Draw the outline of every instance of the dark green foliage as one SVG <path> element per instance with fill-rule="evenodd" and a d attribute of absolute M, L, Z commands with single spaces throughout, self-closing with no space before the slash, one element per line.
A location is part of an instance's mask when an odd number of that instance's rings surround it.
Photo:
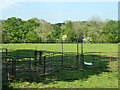
<path fill-rule="evenodd" d="M 54 26 L 53 24 L 53 29 L 51 33 L 49 34 L 47 38 L 48 38 L 48 41 L 53 42 L 57 42 L 55 41 L 59 40 L 60 36 L 59 38 L 61 31 L 59 23 L 58 26 L 56 23 Z"/>
<path fill-rule="evenodd" d="M 119 27 L 118 26 L 118 21 L 114 21 L 113 20 L 109 21 L 105 26 L 104 29 L 104 33 L 107 37 L 107 41 L 112 43 L 116 43 L 120 41 L 118 38 L 118 33 L 119 35 L 118 31 Z"/>
<path fill-rule="evenodd" d="M 120 28 L 119 22 L 120 22 L 111 20 L 106 22 L 96 21 L 78 21 L 80 22 L 74 21 L 66 21 L 63 23 L 51 24 L 45 21 L 45 20 L 34 18 L 30 19 L 26 21 L 23 21 L 22 19 L 14 17 L 12 17 L 5 20 L 1 20 L 2 24 L 2 42 L 5 43 L 16 43 L 37 42 L 57 42 L 61 41 L 63 36 L 65 35 L 67 36 L 64 41 L 65 42 L 69 41 L 70 42 L 76 42 L 77 34 L 78 32 L 79 34 L 79 41 L 80 43 L 82 39 L 81 36 L 83 31 L 83 38 L 85 41 L 83 42 L 89 43 L 88 37 L 89 38 L 91 38 L 91 41 L 89 42 L 98 43 L 106 43 L 104 42 L 111 43 L 116 43 L 120 42 L 120 36 L 118 33 L 120 32 L 118 32 Z"/>
<path fill-rule="evenodd" d="M 3 22 L 3 34 L 2 32 L 3 36 L 2 39 L 4 44 L 5 43 L 11 43 L 15 42 L 13 43 L 24 42 L 29 42 L 29 40 L 33 42 L 34 41 L 37 39 L 38 39 L 37 36 L 33 31 L 39 24 L 32 20 L 24 21 L 23 21 L 19 18 L 11 17 L 13 18 L 9 18 Z"/>

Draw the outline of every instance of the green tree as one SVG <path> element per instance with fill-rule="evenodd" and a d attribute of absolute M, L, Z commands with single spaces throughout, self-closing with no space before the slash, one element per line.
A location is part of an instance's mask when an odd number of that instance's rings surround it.
<path fill-rule="evenodd" d="M 22 24 L 22 20 L 19 18 L 11 17 L 13 18 L 7 18 L 9 19 L 5 20 L 4 24 L 3 33 L 5 38 L 3 39 L 7 40 L 4 42 L 19 42 L 19 40 L 21 37 L 21 31 L 19 30 L 19 26 L 20 28 Z"/>
<path fill-rule="evenodd" d="M 29 37 L 26 37 L 27 34 L 35 29 L 39 24 L 32 20 L 24 21 L 22 21 L 22 19 L 14 17 L 10 17 L 12 18 L 9 18 L 3 22 L 3 42 L 11 42 L 9 43 L 18 42 L 27 42 L 27 38 Z"/>
<path fill-rule="evenodd" d="M 46 42 L 47 41 L 47 37 L 51 32 L 53 28 L 52 25 L 44 20 L 40 20 L 40 24 L 39 27 L 34 30 L 38 36 L 39 37 L 42 39 L 42 42 Z"/>
<path fill-rule="evenodd" d="M 109 41 L 111 43 L 115 43 L 119 42 L 118 33 L 118 21 L 114 21 L 113 20 L 109 21 L 105 26 L 104 29 L 104 33 L 107 37 L 107 41 Z"/>
<path fill-rule="evenodd" d="M 53 42 L 58 42 L 60 40 L 61 28 L 60 28 L 62 24 L 65 24 L 63 23 L 56 23 L 58 24 L 53 24 L 53 29 L 50 34 L 49 34 L 47 38 L 48 38 L 48 41 Z"/>

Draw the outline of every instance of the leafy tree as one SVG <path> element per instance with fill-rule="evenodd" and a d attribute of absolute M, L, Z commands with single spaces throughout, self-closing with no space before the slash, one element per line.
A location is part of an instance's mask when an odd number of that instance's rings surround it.
<path fill-rule="evenodd" d="M 3 31 L 4 29 L 3 34 L 4 32 L 6 42 L 19 42 L 19 40 L 21 37 L 21 32 L 20 34 L 21 31 L 17 28 L 21 27 L 22 23 L 22 20 L 19 18 L 11 17 L 13 18 L 7 18 L 9 19 L 5 20 L 4 24 L 4 28 Z"/>
<path fill-rule="evenodd" d="M 50 34 L 49 34 L 47 38 L 48 38 L 48 41 L 53 42 L 58 42 L 60 40 L 61 28 L 60 28 L 62 24 L 65 24 L 63 23 L 57 23 L 59 24 L 54 24 L 53 27 L 53 29 Z"/>
<path fill-rule="evenodd" d="M 79 42 L 81 42 L 82 38 L 82 33 L 83 35 L 84 40 L 88 40 L 89 38 L 93 41 L 91 42 L 102 42 L 100 43 L 106 42 L 115 43 L 120 42 L 120 36 L 118 31 L 120 28 L 120 21 L 107 20 L 103 22 L 101 20 L 99 17 L 93 17 L 88 21 L 66 21 L 63 23 L 51 24 L 48 22 L 47 22 L 44 20 L 36 18 L 33 18 L 26 21 L 23 21 L 22 19 L 14 17 L 12 17 L 5 20 L 0 21 L 0 27 L 2 27 L 2 30 L 1 29 L 0 31 L 2 31 L 2 41 L 3 43 L 7 42 L 5 43 L 23 42 L 21 43 L 30 42 L 49 42 L 47 41 L 53 42 L 62 40 L 62 38 L 65 34 L 67 36 L 66 41 L 72 42 L 76 42 L 77 37 L 77 33 L 79 33 Z"/>
<path fill-rule="evenodd" d="M 112 42 L 110 43 L 115 43 L 119 42 L 118 39 L 118 22 L 116 21 L 110 20 L 112 21 L 110 21 L 105 25 L 104 29 L 104 33 L 107 37 L 107 41 Z"/>
<path fill-rule="evenodd" d="M 76 32 L 74 32 L 72 25 L 72 21 L 65 21 L 65 24 L 61 26 L 61 30 L 62 28 L 60 38 L 61 40 L 63 35 L 67 35 L 66 41 L 72 42 L 75 41 L 76 37 Z"/>
<path fill-rule="evenodd" d="M 29 42 L 31 41 L 26 38 L 29 38 L 25 35 L 30 35 L 28 34 L 32 32 L 35 33 L 34 30 L 35 29 L 39 26 L 39 23 L 37 23 L 33 20 L 29 19 L 31 20 L 25 21 L 24 22 L 24 23 L 22 27 L 22 39 L 21 37 L 23 43 L 24 42 L 28 42 L 29 40 Z"/>
<path fill-rule="evenodd" d="M 13 18 L 8 18 L 8 19 L 4 21 L 3 28 L 3 38 L 4 42 L 12 42 L 10 43 L 15 42 L 26 42 L 27 40 L 26 41 L 27 37 L 26 39 L 27 32 L 28 34 L 29 32 L 34 30 L 39 24 L 32 20 L 24 21 L 23 22 L 20 18 L 12 17 Z"/>
<path fill-rule="evenodd" d="M 30 42 L 37 42 L 35 41 L 39 40 L 36 34 L 34 33 L 36 32 L 30 31 L 26 34 L 26 38 L 27 40 L 25 41 Z"/>
<path fill-rule="evenodd" d="M 39 27 L 34 30 L 37 34 L 39 38 L 40 37 L 42 40 L 42 42 L 46 42 L 47 41 L 47 37 L 51 32 L 53 28 L 51 24 L 43 20 L 40 20 L 40 24 Z"/>

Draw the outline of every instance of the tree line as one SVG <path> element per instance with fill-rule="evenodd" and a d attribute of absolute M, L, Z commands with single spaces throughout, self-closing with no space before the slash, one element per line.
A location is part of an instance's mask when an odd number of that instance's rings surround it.
<path fill-rule="evenodd" d="M 30 19 L 26 21 L 23 20 L 19 18 L 13 17 L 11 17 L 6 20 L 2 20 L 0 21 L 2 25 L 2 43 L 31 43 L 52 42 L 62 42 L 60 41 L 69 42 L 76 42 L 77 37 L 77 33 L 79 37 L 79 42 L 82 42 L 82 35 L 83 37 L 83 42 L 86 43 L 116 43 L 120 42 L 120 36 L 118 32 L 120 28 L 119 26 L 120 22 L 119 21 L 109 20 L 103 22 L 103 21 L 92 20 L 86 21 L 66 21 L 62 23 L 60 23 L 52 24 L 42 19 L 34 18 Z"/>

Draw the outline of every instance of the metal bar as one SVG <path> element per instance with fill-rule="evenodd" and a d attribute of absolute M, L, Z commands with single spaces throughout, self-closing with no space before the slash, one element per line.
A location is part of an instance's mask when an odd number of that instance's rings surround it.
<path fill-rule="evenodd" d="M 84 56 L 85 55 L 81 54 L 80 66 L 82 70 L 84 66 Z"/>
<path fill-rule="evenodd" d="M 81 48 L 81 52 L 83 55 L 83 29 L 82 31 L 82 37 Z"/>
<path fill-rule="evenodd" d="M 78 45 L 78 32 L 77 34 L 77 55 L 79 55 L 79 53 L 78 48 L 79 50 Z"/>
<path fill-rule="evenodd" d="M 79 59 L 79 55 L 76 55 L 76 67 L 78 70 Z"/>
<path fill-rule="evenodd" d="M 63 39 L 62 42 L 62 56 L 61 67 L 63 64 Z"/>

